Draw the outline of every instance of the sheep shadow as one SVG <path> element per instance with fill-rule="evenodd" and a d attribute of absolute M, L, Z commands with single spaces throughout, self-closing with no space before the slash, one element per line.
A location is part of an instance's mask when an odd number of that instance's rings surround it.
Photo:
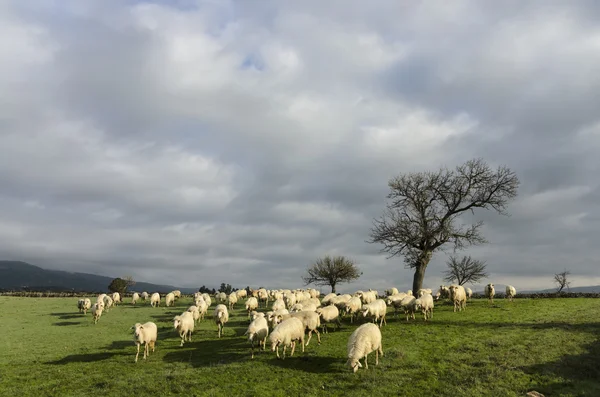
<path fill-rule="evenodd" d="M 57 322 L 52 324 L 55 326 L 66 326 L 77 325 L 81 324 L 80 322 L 68 321 L 61 321 L 63 322 Z"/>
<path fill-rule="evenodd" d="M 282 368 L 289 369 L 296 371 L 301 371 L 309 373 L 324 373 L 339 372 L 340 363 L 344 364 L 344 359 L 339 357 L 319 356 L 313 351 L 309 352 L 307 349 L 303 354 L 300 347 L 296 345 L 296 351 L 294 352 L 294 356 L 289 356 L 290 348 L 288 348 L 286 358 L 284 359 L 278 359 L 275 354 L 269 351 L 273 355 L 273 359 L 268 361 L 269 364 Z M 282 350 L 280 347 L 280 355 L 282 355 Z"/>
<path fill-rule="evenodd" d="M 582 395 L 600 395 L 600 368 L 597 363 L 600 359 L 600 339 L 596 338 L 596 340 L 585 346 L 586 352 L 581 354 L 565 355 L 558 360 L 541 364 L 534 364 L 529 366 L 525 366 L 520 368 L 524 373 L 531 375 L 538 375 L 544 381 L 548 383 L 536 386 L 536 390 L 545 395 L 561 395 L 565 394 Z"/>
<path fill-rule="evenodd" d="M 228 364 L 234 362 L 238 362 L 245 358 L 250 359 L 250 346 L 245 340 L 238 338 L 225 337 L 218 339 L 203 340 L 198 342 L 193 341 L 181 347 L 178 346 L 171 351 L 165 354 L 162 360 L 169 363 L 180 362 L 188 362 L 194 367 L 207 367 Z"/>
<path fill-rule="evenodd" d="M 50 313 L 51 316 L 55 316 L 59 318 L 57 319 L 65 320 L 83 317 L 84 315 L 83 313 L 75 312 L 77 313 L 71 312 L 67 312 L 65 313 Z"/>
<path fill-rule="evenodd" d="M 102 352 L 100 353 L 91 353 L 70 355 L 58 360 L 46 362 L 45 364 L 54 365 L 64 365 L 72 363 L 85 363 L 102 361 L 107 360 L 115 356 L 124 355 L 130 355 L 125 353 L 109 352 Z"/>

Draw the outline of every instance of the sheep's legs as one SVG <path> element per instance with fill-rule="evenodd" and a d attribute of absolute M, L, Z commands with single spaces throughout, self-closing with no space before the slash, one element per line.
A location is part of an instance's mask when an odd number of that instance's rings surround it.
<path fill-rule="evenodd" d="M 140 348 L 140 344 L 138 342 L 137 347 L 137 351 L 135 359 L 135 362 L 139 361 L 138 360 L 139 352 Z"/>
<path fill-rule="evenodd" d="M 291 343 L 292 348 L 290 356 L 294 356 L 293 355 L 295 351 L 296 343 L 297 342 L 293 341 Z M 303 342 L 302 345 L 304 346 Z"/>
<path fill-rule="evenodd" d="M 368 354 L 366 354 L 364 360 L 365 364 L 365 368 L 368 369 L 368 364 L 367 360 L 368 358 Z"/>
<path fill-rule="evenodd" d="M 304 345 L 305 347 L 304 343 L 304 339 L 303 336 L 300 340 L 300 342 L 302 346 L 302 351 L 303 353 L 305 352 Z"/>
<path fill-rule="evenodd" d="M 144 354 L 143 359 L 145 360 L 149 354 L 149 349 L 148 342 L 146 342 L 144 346 Z"/>

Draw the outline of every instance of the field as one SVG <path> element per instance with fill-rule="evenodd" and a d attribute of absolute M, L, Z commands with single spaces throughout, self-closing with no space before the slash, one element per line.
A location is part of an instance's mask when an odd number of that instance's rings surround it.
<path fill-rule="evenodd" d="M 39 396 L 131 396 L 135 395 L 234 396 L 390 396 L 523 396 L 532 389 L 549 396 L 600 396 L 600 299 L 578 298 L 564 299 L 519 299 L 511 303 L 499 300 L 492 305 L 480 299 L 471 301 L 465 313 L 452 313 L 451 306 L 437 305 L 431 323 L 424 323 L 421 317 L 409 323 L 388 313 L 388 325 L 382 328 L 385 355 L 376 367 L 374 354 L 369 357 L 370 367 L 354 374 L 345 366 L 346 341 L 356 326 L 344 320 L 342 330 L 323 335 L 321 346 L 314 336 L 304 354 L 298 348 L 294 356 L 279 361 L 269 349 L 250 359 L 250 348 L 243 335 L 248 323 L 241 305 L 234 311 L 221 339 L 217 339 L 216 327 L 209 317 L 196 328 L 192 342 L 180 348 L 178 336 L 172 327 L 172 317 L 191 305 L 191 298 L 181 298 L 174 308 L 152 308 L 147 304 L 135 306 L 126 303 L 103 314 L 98 324 L 93 325 L 90 312 L 85 316 L 77 312 L 77 298 L 30 298 L 0 297 L 0 395 Z M 130 328 L 135 322 L 155 321 L 160 329 L 156 352 L 145 361 L 134 363 L 135 349 Z"/>

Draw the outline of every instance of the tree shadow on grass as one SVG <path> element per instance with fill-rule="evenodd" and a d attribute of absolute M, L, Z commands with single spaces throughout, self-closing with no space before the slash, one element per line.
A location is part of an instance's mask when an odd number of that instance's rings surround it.
<path fill-rule="evenodd" d="M 82 323 L 78 322 L 68 321 L 64 321 L 62 322 L 57 322 L 52 324 L 55 326 L 64 326 L 79 325 Z"/>
<path fill-rule="evenodd" d="M 600 368 L 597 363 L 600 362 L 600 339 L 598 339 L 599 333 L 596 340 L 585 346 L 586 352 L 581 354 L 566 355 L 555 361 L 541 364 L 536 364 L 529 366 L 521 367 L 524 373 L 539 377 L 539 386 L 535 387 L 535 390 L 546 395 L 561 395 L 565 394 L 574 395 L 581 395 L 600 396 Z"/>
<path fill-rule="evenodd" d="M 219 339 L 213 339 L 198 341 L 186 342 L 182 348 L 178 346 L 166 354 L 162 359 L 166 362 L 188 362 L 194 367 L 205 367 L 228 364 L 234 362 L 238 362 L 245 358 L 250 359 L 250 347 L 246 340 L 238 338 L 223 337 Z"/>

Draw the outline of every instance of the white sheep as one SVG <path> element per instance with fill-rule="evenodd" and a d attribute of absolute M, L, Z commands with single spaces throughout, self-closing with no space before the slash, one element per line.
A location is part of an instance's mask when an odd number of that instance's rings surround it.
<path fill-rule="evenodd" d="M 224 292 L 219 292 L 215 294 L 215 298 L 217 302 L 222 303 L 226 303 L 227 299 L 227 294 Z"/>
<path fill-rule="evenodd" d="M 96 324 L 101 316 L 104 309 L 104 303 L 102 302 L 96 302 L 91 308 L 93 319 L 94 324 Z"/>
<path fill-rule="evenodd" d="M 308 330 L 308 337 L 306 343 L 307 347 L 312 337 L 312 333 L 315 332 L 318 340 L 318 344 L 321 344 L 320 335 L 318 330 L 321 325 L 320 320 L 320 315 L 313 311 L 301 311 L 292 313 L 274 315 L 272 321 L 272 326 L 276 325 L 282 321 L 292 317 L 300 319 L 304 325 L 307 332 Z"/>
<path fill-rule="evenodd" d="M 148 293 L 144 291 L 145 292 L 142 292 L 140 296 L 141 296 L 142 300 L 146 301 L 147 300 L 149 295 L 148 294 Z"/>
<path fill-rule="evenodd" d="M 104 298 L 108 295 L 103 293 L 103 294 L 98 295 L 97 300 L 96 302 L 100 302 L 104 303 Z"/>
<path fill-rule="evenodd" d="M 150 299 L 150 303 L 152 307 L 159 307 L 160 303 L 160 294 L 156 292 L 152 294 Z"/>
<path fill-rule="evenodd" d="M 119 302 L 120 304 L 121 302 L 121 297 L 119 293 L 120 292 L 114 292 L 112 295 L 113 302 L 114 306 L 117 306 Z"/>
<path fill-rule="evenodd" d="M 379 354 L 384 355 L 382 347 L 382 337 L 380 329 L 375 325 L 371 323 L 365 323 L 357 328 L 350 336 L 347 345 L 347 355 L 348 359 L 346 365 L 350 367 L 355 372 L 362 366 L 359 360 L 364 357 L 365 368 L 368 369 L 368 361 L 367 363 L 368 354 L 374 351 L 376 352 L 376 365 L 378 365 Z"/>
<path fill-rule="evenodd" d="M 199 309 L 197 306 L 193 305 L 186 310 L 191 313 L 192 313 L 194 320 L 196 324 L 200 317 Z"/>
<path fill-rule="evenodd" d="M 351 298 L 348 302 L 346 302 L 345 308 L 345 312 L 350 315 L 350 318 L 352 324 L 353 322 L 354 317 L 357 317 L 362 307 L 362 303 L 360 299 L 360 298 L 355 296 Z"/>
<path fill-rule="evenodd" d="M 227 303 L 229 307 L 230 311 L 234 309 L 234 305 L 237 303 L 238 299 L 237 293 L 235 292 L 231 292 L 227 297 Z"/>
<path fill-rule="evenodd" d="M 400 293 L 392 295 L 387 298 L 386 303 L 389 307 L 390 306 L 394 307 L 394 315 L 397 316 L 398 309 L 402 307 L 401 304 L 403 299 L 407 296 L 405 292 L 400 292 Z"/>
<path fill-rule="evenodd" d="M 428 288 L 424 289 L 422 288 L 417 291 L 417 297 L 420 297 L 424 295 L 425 294 L 432 294 L 432 290 Z"/>
<path fill-rule="evenodd" d="M 388 296 L 395 295 L 399 293 L 398 289 L 394 287 L 391 288 L 386 290 L 385 291 L 386 296 Z"/>
<path fill-rule="evenodd" d="M 196 300 L 195 305 L 198 309 L 199 316 L 199 320 L 203 320 L 208 309 L 208 306 L 204 299 L 200 298 L 201 299 Z"/>
<path fill-rule="evenodd" d="M 87 314 L 87 309 L 88 311 L 91 307 L 91 300 L 88 298 L 83 298 L 78 300 L 78 308 L 80 313 Z"/>
<path fill-rule="evenodd" d="M 293 306 L 297 303 L 296 295 L 295 294 L 290 292 L 291 293 L 288 293 L 284 294 L 284 300 L 287 308 L 288 307 L 289 308 Z"/>
<path fill-rule="evenodd" d="M 144 352 L 143 359 L 146 359 L 149 354 L 149 348 L 151 348 L 153 353 L 155 350 L 155 344 L 157 340 L 157 327 L 155 323 L 151 322 L 147 322 L 143 324 L 137 323 L 131 328 L 135 330 L 134 333 L 134 341 L 137 346 L 137 351 L 135 359 L 137 363 L 140 350 L 140 345 L 144 345 Z"/>
<path fill-rule="evenodd" d="M 180 290 L 175 290 L 171 292 L 174 296 L 176 300 L 177 299 L 181 298 L 181 294 L 182 295 Z"/>
<path fill-rule="evenodd" d="M 449 286 L 450 298 L 451 302 L 453 303 L 454 307 L 453 311 L 456 312 L 456 310 L 461 311 L 466 309 L 466 292 L 464 287 L 459 285 L 454 284 Z"/>
<path fill-rule="evenodd" d="M 218 328 L 218 335 L 219 339 L 221 337 L 224 326 L 228 321 L 229 319 L 229 315 L 227 307 L 223 304 L 218 304 L 215 309 L 214 312 L 213 316 L 216 324 L 217 324 Z"/>
<path fill-rule="evenodd" d="M 194 325 L 195 323 L 193 313 L 187 311 L 173 318 L 174 322 L 173 328 L 177 330 L 181 338 L 181 342 L 180 346 L 183 346 L 187 335 L 187 340 L 191 342 L 191 336 L 194 329 Z"/>
<path fill-rule="evenodd" d="M 284 346 L 282 359 L 285 359 L 286 351 L 288 345 L 291 345 L 292 349 L 290 356 L 293 356 L 297 340 L 302 344 L 302 352 L 304 352 L 304 333 L 305 327 L 303 323 L 299 318 L 291 317 L 278 324 L 269 336 L 269 340 L 271 345 L 271 350 L 277 352 L 277 358 L 280 358 L 279 353 L 279 346 L 282 345 Z"/>
<path fill-rule="evenodd" d="M 334 305 L 330 305 L 325 307 L 321 307 L 316 310 L 316 313 L 320 316 L 324 334 L 325 333 L 328 333 L 327 323 L 335 323 L 338 329 L 342 328 L 339 316 L 339 312 L 338 308 Z"/>
<path fill-rule="evenodd" d="M 363 317 L 373 316 L 373 322 L 377 322 L 380 318 L 381 320 L 379 325 L 380 327 L 385 323 L 387 326 L 387 322 L 385 319 L 387 308 L 385 301 L 381 299 L 377 299 L 375 302 L 364 304 L 361 309 Z"/>
<path fill-rule="evenodd" d="M 320 292 L 317 290 L 313 288 L 312 288 L 308 290 L 310 297 L 314 299 L 318 299 L 320 295 Z"/>
<path fill-rule="evenodd" d="M 210 307 L 212 303 L 212 301 L 210 295 L 206 293 L 204 293 L 203 292 L 202 297 L 206 303 L 208 307 Z"/>
<path fill-rule="evenodd" d="M 448 286 L 442 285 L 440 285 L 438 292 L 439 293 L 441 298 L 445 299 L 449 298 L 449 290 Z"/>
<path fill-rule="evenodd" d="M 254 344 L 257 340 L 260 350 L 262 344 L 263 352 L 266 348 L 266 340 L 269 333 L 269 329 L 268 324 L 266 319 L 263 314 L 263 316 L 257 316 L 249 325 L 247 330 L 244 335 L 247 335 L 248 340 L 251 344 L 251 358 L 254 358 Z"/>
<path fill-rule="evenodd" d="M 241 290 L 237 290 L 236 292 L 238 299 L 239 300 L 247 297 L 247 293 L 246 289 L 239 289 Z"/>
<path fill-rule="evenodd" d="M 165 296 L 165 307 L 174 306 L 175 300 L 175 295 L 171 292 Z"/>
<path fill-rule="evenodd" d="M 263 307 L 267 307 L 268 306 L 269 296 L 267 289 L 261 288 L 258 291 L 258 299 L 259 303 L 264 301 L 265 306 Z"/>
<path fill-rule="evenodd" d="M 326 295 L 325 296 L 321 301 L 321 304 L 325 306 L 328 305 L 329 305 L 330 301 L 337 296 L 335 293 L 330 293 Z"/>
<path fill-rule="evenodd" d="M 414 303 L 416 300 L 416 298 L 410 294 L 407 294 L 402 300 L 400 303 L 400 307 L 402 307 L 406 316 L 406 321 L 409 321 L 409 317 L 415 318 L 414 313 L 415 309 L 414 307 Z"/>
<path fill-rule="evenodd" d="M 104 298 L 104 311 L 105 309 L 107 313 L 108 312 L 110 308 L 113 304 L 113 300 L 111 297 L 111 296 L 106 295 Z"/>
<path fill-rule="evenodd" d="M 272 311 L 276 311 L 284 309 L 286 309 L 286 305 L 283 299 L 278 299 L 274 301 L 272 305 Z"/>
<path fill-rule="evenodd" d="M 490 283 L 485 286 L 484 291 L 485 297 L 489 299 L 492 304 L 493 304 L 493 300 L 495 293 L 494 284 Z"/>
<path fill-rule="evenodd" d="M 246 310 L 248 313 L 248 318 L 250 318 L 250 313 L 258 308 L 258 302 L 257 298 L 251 296 L 247 299 L 245 304 Z"/>
<path fill-rule="evenodd" d="M 472 289 L 468 287 L 465 287 L 465 289 L 466 295 L 469 300 L 472 298 L 472 293 L 473 295 Z"/>
<path fill-rule="evenodd" d="M 516 294 L 516 290 L 513 286 L 509 285 L 507 285 L 506 288 L 505 300 L 507 298 L 512 302 Z"/>
<path fill-rule="evenodd" d="M 132 300 L 131 302 L 134 306 L 140 298 L 140 295 L 136 292 L 135 291 L 132 295 Z"/>
<path fill-rule="evenodd" d="M 416 299 L 414 304 L 416 311 L 421 311 L 424 317 L 424 321 L 427 321 L 428 317 L 431 320 L 433 313 L 434 304 L 432 295 L 425 293 L 420 298 Z"/>

